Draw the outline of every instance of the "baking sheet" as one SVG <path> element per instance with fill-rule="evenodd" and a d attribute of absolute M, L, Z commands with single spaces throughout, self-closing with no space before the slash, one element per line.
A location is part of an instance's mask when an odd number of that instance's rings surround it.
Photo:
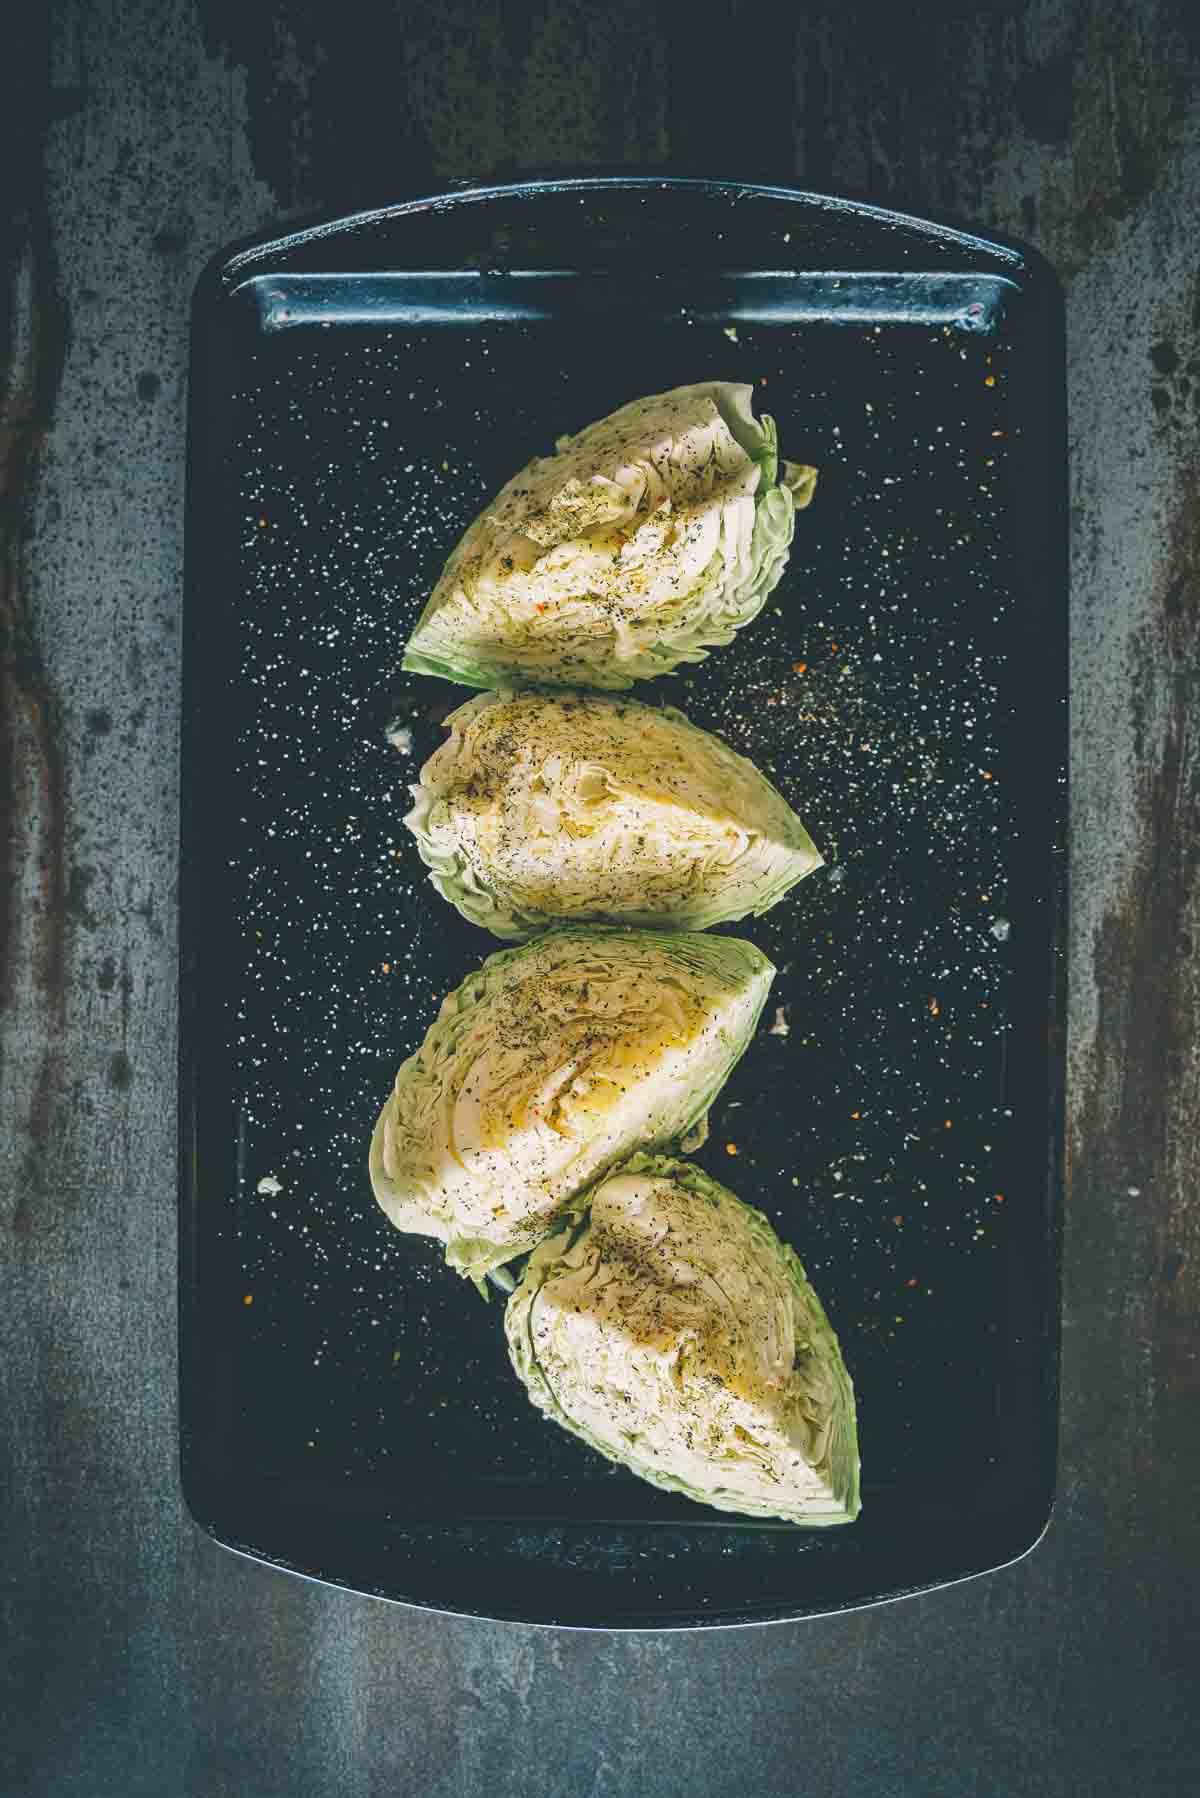
<path fill-rule="evenodd" d="M 578 1624 L 694 1624 L 826 1611 L 984 1570 L 1025 1550 L 1043 1527 L 1053 1491 L 1065 673 L 1060 320 L 1054 283 L 1015 249 L 803 195 L 709 183 L 568 182 L 454 196 L 239 251 L 211 271 L 197 296 L 192 396 L 183 916 L 182 1440 L 188 1501 L 221 1540 L 323 1578 L 439 1607 Z M 710 377 L 752 381 L 788 457 L 819 465 L 817 500 L 798 519 L 791 565 L 760 619 L 702 665 L 648 687 L 752 757 L 806 820 L 828 863 L 764 918 L 742 926 L 781 970 L 756 1040 L 716 1104 L 702 1164 L 769 1215 L 802 1257 L 838 1331 L 858 1395 L 865 1510 L 853 1527 L 817 1534 L 732 1520 L 640 1483 L 538 1417 L 506 1364 L 499 1308 L 441 1269 L 437 1245 L 396 1234 L 373 1204 L 364 1166 L 370 1130 L 399 1062 L 418 1045 L 445 992 L 497 945 L 439 900 L 400 821 L 411 782 L 465 689 L 396 673 L 401 647 L 452 544 L 481 505 L 528 456 L 638 394 Z"/>

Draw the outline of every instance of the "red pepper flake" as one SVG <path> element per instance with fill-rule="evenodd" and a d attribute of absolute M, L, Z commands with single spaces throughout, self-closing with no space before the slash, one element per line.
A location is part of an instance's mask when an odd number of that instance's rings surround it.
<path fill-rule="evenodd" d="M 251 1306 L 254 1302 L 252 1294 L 246 1293 L 243 1298 L 243 1305 L 247 1307 Z"/>
<path fill-rule="evenodd" d="M 891 1218 L 892 1223 L 898 1227 L 904 1225 L 904 1219 L 902 1215 L 896 1215 Z"/>
<path fill-rule="evenodd" d="M 390 973 L 391 969 L 391 964 L 386 962 L 381 965 L 381 972 L 386 975 Z"/>
<path fill-rule="evenodd" d="M 996 385 L 996 377 L 991 374 L 984 377 L 984 385 L 990 388 Z"/>
<path fill-rule="evenodd" d="M 725 1147 L 726 1154 L 732 1156 L 737 1156 L 739 1152 L 737 1144 L 733 1142 L 726 1142 Z"/>
<path fill-rule="evenodd" d="M 861 1117 L 861 1111 L 853 1111 L 850 1115 L 853 1120 L 859 1120 Z"/>
<path fill-rule="evenodd" d="M 928 1008 L 932 1016 L 936 1017 L 940 1015 L 940 1006 L 936 997 L 931 997 L 928 1004 Z"/>
<path fill-rule="evenodd" d="M 792 665 L 793 672 L 799 675 L 805 674 L 808 666 L 806 662 L 797 662 Z"/>
<path fill-rule="evenodd" d="M 994 1202 L 998 1204 L 1003 1204 L 1005 1201 L 1005 1195 L 1001 1193 L 994 1194 Z"/>
<path fill-rule="evenodd" d="M 917 1287 L 919 1282 L 915 1276 L 905 1281 L 906 1287 L 910 1289 Z"/>
<path fill-rule="evenodd" d="M 993 780 L 994 776 L 992 772 L 987 770 L 981 770 L 981 775 L 984 780 L 989 781 Z"/>
<path fill-rule="evenodd" d="M 830 653 L 837 653 L 839 648 L 838 643 L 831 642 L 830 647 Z"/>

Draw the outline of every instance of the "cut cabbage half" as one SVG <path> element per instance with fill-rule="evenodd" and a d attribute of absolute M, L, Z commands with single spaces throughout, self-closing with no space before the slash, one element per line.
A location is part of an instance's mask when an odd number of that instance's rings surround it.
<path fill-rule="evenodd" d="M 409 641 L 402 666 L 480 688 L 527 683 L 619 689 L 699 659 L 755 617 L 784 572 L 797 510 L 811 502 L 817 471 L 807 466 L 779 462 L 774 421 L 753 417 L 751 385 L 709 381 L 633 402 L 557 445 L 557 454 L 532 460 L 477 517 L 453 551 Z"/>
<path fill-rule="evenodd" d="M 835 1334 L 799 1260 L 765 1218 L 699 1169 L 667 1157 L 635 1156 L 590 1191 L 586 1211 L 535 1250 L 506 1309 L 506 1328 L 512 1361 L 535 1405 L 561 1425 L 642 1478 L 720 1509 L 818 1527 L 850 1522 L 861 1508 L 854 1393 Z"/>
<path fill-rule="evenodd" d="M 752 944 L 733 938 L 572 927 L 549 933 L 523 948 L 498 952 L 447 997 L 420 1050 L 402 1065 L 373 1135 L 369 1168 L 376 1199 L 397 1228 L 440 1238 L 450 1265 L 475 1279 L 530 1249 L 547 1234 L 583 1187 L 639 1146 L 674 1143 L 702 1119 L 752 1036 L 775 971 Z"/>
<path fill-rule="evenodd" d="M 438 890 L 471 921 L 512 942 L 561 921 L 612 920 L 693 930 L 765 912 L 822 860 L 795 812 L 751 763 L 677 711 L 601 694 L 527 691 L 478 695 L 448 717 L 449 737 L 424 766 L 407 821 Z"/>

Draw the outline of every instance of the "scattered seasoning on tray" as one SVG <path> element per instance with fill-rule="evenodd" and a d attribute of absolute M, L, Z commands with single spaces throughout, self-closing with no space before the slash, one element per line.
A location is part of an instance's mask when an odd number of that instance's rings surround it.
<path fill-rule="evenodd" d="M 811 828 L 828 864 L 767 916 L 740 925 L 781 967 L 772 999 L 793 1021 L 787 1038 L 765 1029 L 726 1091 L 745 1121 L 740 1181 L 796 1244 L 836 1318 L 865 1403 L 874 1405 L 873 1466 L 888 1471 L 910 1451 L 880 1411 L 878 1394 L 906 1389 L 928 1355 L 982 1327 L 988 1258 L 1009 1222 L 993 1189 L 1003 1137 L 995 1071 L 1005 1032 L 1011 971 L 1003 909 L 1012 795 L 1003 744 L 1008 613 L 1004 413 L 981 387 L 980 345 L 946 326 L 924 338 L 838 330 L 809 350 L 796 332 L 761 329 L 754 343 L 784 452 L 821 466 L 817 498 L 797 526 L 790 567 L 774 604 L 733 645 L 657 687 L 771 775 Z M 243 587 L 236 713 L 239 801 L 227 835 L 245 949 L 231 1037 L 249 1150 L 305 1195 L 304 1212 L 255 1204 L 238 1224 L 245 1277 L 273 1298 L 255 1327 L 295 1331 L 336 1304 L 343 1327 L 313 1375 L 307 1427 L 325 1454 L 359 1467 L 386 1459 L 406 1428 L 426 1429 L 429 1379 L 454 1382 L 437 1438 L 451 1456 L 487 1436 L 497 1470 L 552 1453 L 574 1471 L 582 1448 L 550 1449 L 493 1375 L 493 1336 L 438 1269 L 436 1248 L 388 1234 L 361 1203 L 365 1141 L 401 1055 L 416 1049 L 443 993 L 494 945 L 435 904 L 397 826 L 404 801 L 386 720 L 408 716 L 422 760 L 465 693 L 391 675 L 400 645 L 455 538 L 510 472 L 510 443 L 549 449 L 545 398 L 544 331 L 504 326 L 502 358 L 472 334 L 478 380 L 469 399 L 439 384 L 437 333 L 279 333 L 248 397 L 236 453 Z M 394 1312 L 400 1272 L 407 1378 L 389 1380 L 376 1423 L 361 1347 Z M 905 1247 L 946 1295 L 889 1341 L 885 1293 L 895 1289 L 901 1228 Z M 612 395 L 566 353 L 555 399 L 564 430 L 603 412 Z M 671 376 L 726 375 L 730 348 L 718 326 L 673 336 L 698 361 Z M 343 1413 L 347 1375 L 361 1395 L 354 1427 Z M 399 941 L 388 981 L 378 979 L 381 951 Z M 701 1154 L 727 1166 L 720 1137 Z M 971 1356 L 956 1358 L 968 1391 Z"/>

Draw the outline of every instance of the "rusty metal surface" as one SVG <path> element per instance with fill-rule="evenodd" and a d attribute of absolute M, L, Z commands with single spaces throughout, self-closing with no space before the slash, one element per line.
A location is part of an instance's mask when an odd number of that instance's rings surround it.
<path fill-rule="evenodd" d="M 1200 18 L 1189 0 L 1002 0 L 927 8 L 722 4 L 702 31 L 695 7 L 446 1 L 358 9 L 294 0 L 267 9 L 215 0 L 66 0 L 8 26 L 1 75 L 0 619 L 3 691 L 0 1097 L 1 1790 L 17 1794 L 505 1793 L 617 1794 L 850 1792 L 1011 1794 L 1190 1792 L 1200 1769 L 1194 1678 L 1200 1655 L 1198 1353 L 1200 698 L 1200 223 Z M 796 1626 L 689 1638 L 568 1636 L 413 1613 L 297 1582 L 223 1554 L 182 1513 L 174 1464 L 175 893 L 183 408 L 188 294 L 202 262 L 225 241 L 274 218 L 517 163 L 723 161 L 734 144 L 737 164 L 1024 234 L 1047 252 L 1067 282 L 1073 458 L 1073 934 L 1061 1494 L 1045 1543 L 1007 1573 L 897 1606 Z"/>

